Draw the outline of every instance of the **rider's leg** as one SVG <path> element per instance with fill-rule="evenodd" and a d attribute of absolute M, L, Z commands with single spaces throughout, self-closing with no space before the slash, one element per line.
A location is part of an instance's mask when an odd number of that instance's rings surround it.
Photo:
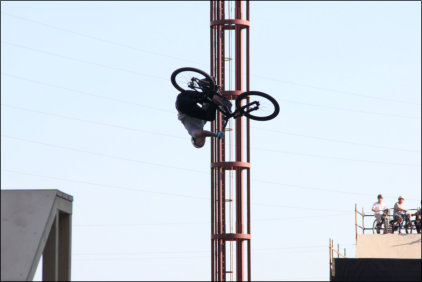
<path fill-rule="evenodd" d="M 216 105 L 212 103 L 208 103 L 204 105 L 201 110 L 203 110 L 205 114 L 205 118 L 204 120 L 210 121 L 214 121 L 216 117 L 216 115 L 217 105 Z"/>
<path fill-rule="evenodd" d="M 216 133 L 211 132 L 206 130 L 196 130 L 198 131 L 194 131 L 195 138 L 212 137 L 216 137 Z"/>
<path fill-rule="evenodd" d="M 225 99 L 221 97 L 218 95 L 213 95 L 212 100 L 215 103 L 221 106 L 225 106 L 229 108 L 231 111 L 232 103 L 227 99 Z"/>

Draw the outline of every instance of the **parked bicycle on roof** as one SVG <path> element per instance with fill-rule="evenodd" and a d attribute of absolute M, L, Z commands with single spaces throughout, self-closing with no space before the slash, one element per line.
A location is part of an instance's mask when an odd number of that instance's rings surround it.
<path fill-rule="evenodd" d="M 421 234 L 421 230 L 422 220 L 421 222 L 422 214 L 422 208 L 420 207 L 414 214 L 410 214 L 410 217 L 415 216 L 415 220 L 411 221 L 412 222 L 414 223 L 417 233 Z M 422 200 L 421 203 L 422 205 Z"/>
<path fill-rule="evenodd" d="M 401 233 L 401 229 L 404 227 L 407 234 L 410 230 L 410 234 L 411 232 L 412 227 L 411 220 L 411 214 L 407 214 L 407 210 L 405 209 L 404 208 L 404 200 L 405 200 L 403 196 L 399 196 L 398 201 L 399 202 L 396 202 L 394 206 L 393 221 L 391 222 L 392 226 L 392 233 L 394 233 L 394 231 L 399 230 L 399 233 Z M 404 222 L 404 226 L 403 225 Z"/>
<path fill-rule="evenodd" d="M 388 208 L 383 201 L 383 197 L 382 194 L 377 195 L 378 201 L 374 203 L 372 207 L 372 211 L 374 212 L 375 219 L 373 229 L 377 232 L 375 233 L 380 234 L 381 227 L 383 226 L 384 234 L 388 233 L 387 232 L 388 224 Z"/>

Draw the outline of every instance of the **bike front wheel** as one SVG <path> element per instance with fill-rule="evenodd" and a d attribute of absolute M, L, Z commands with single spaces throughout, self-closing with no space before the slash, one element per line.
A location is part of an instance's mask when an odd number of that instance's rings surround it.
<path fill-rule="evenodd" d="M 380 229 L 382 227 L 378 225 L 378 221 L 376 220 L 374 220 L 373 225 L 373 229 L 372 227 L 373 234 L 378 234 L 380 233 Z"/>
<path fill-rule="evenodd" d="M 216 85 L 212 77 L 205 72 L 199 69 L 191 67 L 183 67 L 185 68 L 180 68 L 174 71 L 171 76 L 171 82 L 175 88 L 182 92 L 188 90 L 194 90 L 200 92 L 204 92 L 205 89 L 211 89 L 209 90 L 215 89 Z"/>
<path fill-rule="evenodd" d="M 263 121 L 270 120 L 274 118 L 279 114 L 280 108 L 278 102 L 271 96 L 265 93 L 256 91 L 249 91 L 243 93 L 236 98 L 236 107 L 242 115 L 254 120 Z"/>
<path fill-rule="evenodd" d="M 408 222 L 405 223 L 405 228 L 406 234 L 411 234 L 413 233 L 413 229 L 415 229 L 412 221 Z"/>

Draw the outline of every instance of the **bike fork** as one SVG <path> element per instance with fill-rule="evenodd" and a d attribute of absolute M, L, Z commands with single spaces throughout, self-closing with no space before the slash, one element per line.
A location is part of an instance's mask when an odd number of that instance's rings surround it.
<path fill-rule="evenodd" d="M 225 132 L 224 131 L 227 125 L 228 121 L 228 119 L 224 118 L 223 126 L 221 131 Z"/>

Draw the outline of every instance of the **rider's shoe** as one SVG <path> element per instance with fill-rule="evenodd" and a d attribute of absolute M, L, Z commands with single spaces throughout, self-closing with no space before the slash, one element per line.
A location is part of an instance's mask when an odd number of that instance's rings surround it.
<path fill-rule="evenodd" d="M 216 138 L 220 139 L 225 137 L 223 136 L 225 135 L 224 132 L 220 131 L 216 133 Z"/>

